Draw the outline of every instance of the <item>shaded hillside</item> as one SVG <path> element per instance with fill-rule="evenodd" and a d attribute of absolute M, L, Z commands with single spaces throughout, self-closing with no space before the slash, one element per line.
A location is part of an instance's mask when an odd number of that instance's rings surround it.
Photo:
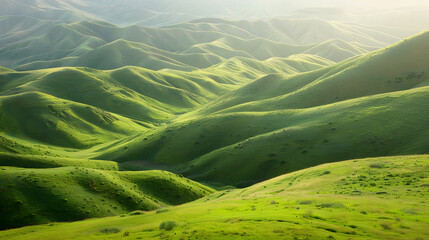
<path fill-rule="evenodd" d="M 159 171 L 131 172 L 114 172 L 78 167 L 70 167 L 50 169 L 26 169 L 7 167 L 1 167 L 0 184 L 0 197 L 2 204 L 0 222 L 1 229 L 15 228 L 30 225 L 61 221 L 63 222 L 80 220 L 88 218 L 112 216 L 139 210 L 148 211 L 172 205 L 182 204 L 197 199 L 214 192 L 214 190 L 192 181 L 171 173 Z"/>
<path fill-rule="evenodd" d="M 428 219 L 428 194 L 427 190 L 428 180 L 427 155 L 417 156 L 363 159 L 323 165 L 281 176 L 244 189 L 228 190 L 214 193 L 197 201 L 180 206 L 167 208 L 164 212 L 150 212 L 137 216 L 133 214 L 121 217 L 88 220 L 74 223 L 37 226 L 1 232 L 0 237 L 10 239 L 24 239 L 54 238 L 61 233 L 65 239 L 76 239 L 96 237 L 107 239 L 137 238 L 148 239 L 159 239 L 160 234 L 166 238 L 230 239 L 239 237 L 243 239 L 261 238 L 266 239 L 292 238 L 323 239 L 419 239 L 424 239 L 429 233 L 426 227 Z M 109 228 L 117 231 L 109 233 Z"/>

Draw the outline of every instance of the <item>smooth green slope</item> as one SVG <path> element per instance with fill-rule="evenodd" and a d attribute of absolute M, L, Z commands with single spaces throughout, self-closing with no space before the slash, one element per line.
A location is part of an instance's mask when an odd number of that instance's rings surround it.
<path fill-rule="evenodd" d="M 88 218 L 112 216 L 139 210 L 148 211 L 172 205 L 182 204 L 202 197 L 213 192 L 213 190 L 197 183 L 171 173 L 159 171 L 133 172 L 116 172 L 77 167 L 71 167 L 48 169 L 25 169 L 9 167 L 1 167 L 0 196 L 2 204 L 0 222 L 1 229 L 13 228 L 56 221 L 74 221 Z"/>
<path fill-rule="evenodd" d="M 60 236 L 65 239 L 161 239 L 236 239 L 338 239 L 342 240 L 353 239 L 425 239 L 429 234 L 427 227 L 428 220 L 428 196 L 427 187 L 429 183 L 427 163 L 428 155 L 355 160 L 324 165 L 281 176 L 248 188 L 218 192 L 194 202 L 171 208 L 162 213 L 153 212 L 138 216 L 115 217 L 89 220 L 71 223 L 36 226 L 1 232 L 0 239 L 54 239 Z M 159 229 L 169 221 L 173 221 L 171 230 Z M 109 233 L 105 229 L 113 229 L 118 231 Z"/>
<path fill-rule="evenodd" d="M 151 131 L 127 142 L 119 143 L 95 158 L 100 159 L 111 159 L 138 168 L 154 166 L 181 173 L 193 179 L 225 185 L 246 186 L 281 174 L 332 161 L 339 161 L 353 158 L 420 153 L 427 153 L 427 132 L 422 130 L 429 119 L 427 99 L 429 95 L 429 87 L 424 87 L 410 90 L 355 99 L 319 107 L 300 110 L 288 110 L 269 112 L 258 112 L 220 114 L 172 124 L 168 127 Z"/>
<path fill-rule="evenodd" d="M 60 146 L 74 148 L 84 148 L 93 146 L 107 141 L 111 141 L 131 134 L 137 131 L 144 131 L 146 128 L 137 123 L 118 115 L 107 112 L 95 107 L 59 99 L 52 96 L 35 92 L 25 92 L 25 93 L 0 97 L 0 110 L 3 114 L 0 118 L 0 131 L 6 134 L 22 138 L 29 138 L 37 141 Z"/>
<path fill-rule="evenodd" d="M 313 107 L 359 97 L 413 88 L 427 85 L 429 68 L 427 50 L 429 46 L 429 32 L 424 32 L 389 47 L 361 57 L 348 60 L 342 63 L 318 71 L 295 76 L 286 77 L 281 75 L 269 76 L 253 82 L 234 92 L 229 93 L 221 102 L 214 102 L 203 110 L 204 114 L 224 109 L 229 112 L 263 110 L 291 109 Z"/>
<path fill-rule="evenodd" d="M 0 153 L 0 166 L 7 166 L 23 168 L 46 168 L 69 167 L 73 166 L 76 167 L 82 167 L 94 169 L 118 171 L 120 167 L 117 162 L 97 160 L 81 159 L 75 159 L 45 156 L 29 155 L 31 154 L 26 155 L 6 153 Z"/>
<path fill-rule="evenodd" d="M 3 95 L 8 95 L 33 91 L 42 92 L 56 97 L 97 107 L 107 111 L 116 113 L 126 117 L 150 123 L 164 121 L 174 113 L 191 109 L 207 101 L 201 96 L 205 92 L 203 88 L 191 81 L 184 79 L 179 76 L 168 74 L 164 74 L 137 68 L 126 68 L 108 72 L 83 68 L 79 69 L 75 68 L 60 68 L 58 69 L 39 70 L 32 72 L 21 72 L 3 75 Z M 144 86 L 151 86 L 159 91 L 152 93 L 158 95 L 158 99 L 164 98 L 166 102 L 162 103 L 158 102 L 157 100 L 139 93 L 139 88 Z M 133 75 L 137 79 L 128 79 L 130 73 L 138 73 Z M 135 90 L 129 88 L 134 83 Z M 222 90 L 222 86 L 214 85 Z M 207 94 L 207 97 L 213 97 L 213 95 Z"/>
<path fill-rule="evenodd" d="M 142 168 L 154 165 L 169 170 L 181 173 L 196 180 L 244 186 L 288 172 L 330 161 L 336 161 L 371 156 L 381 156 L 402 154 L 427 153 L 424 125 L 428 121 L 427 102 L 429 91 L 427 73 L 428 69 L 426 49 L 428 33 L 424 33 L 389 48 L 357 59 L 353 59 L 337 65 L 308 73 L 287 77 L 280 74 L 270 75 L 247 85 L 194 112 L 182 116 L 175 122 L 164 128 L 159 128 L 127 141 L 123 141 L 95 158 L 111 159 Z M 239 174 L 234 170 L 241 168 Z"/>
<path fill-rule="evenodd" d="M 109 71 L 104 71 L 85 68 L 58 68 L 20 72 L 5 72 L 0 74 L 1 107 L 3 111 L 1 124 L 3 144 L 2 151 L 25 154 L 40 154 L 53 153 L 48 155 L 69 157 L 66 152 L 46 150 L 46 146 L 38 147 L 27 141 L 20 141 L 16 138 L 35 140 L 40 143 L 72 148 L 86 148 L 142 132 L 170 121 L 178 115 L 191 111 L 248 82 L 270 73 L 287 72 L 291 74 L 318 69 L 332 64 L 332 62 L 321 58 L 303 55 L 285 59 L 278 58 L 261 62 L 249 59 L 234 59 L 224 64 L 219 64 L 210 68 L 188 72 L 167 70 L 163 71 L 153 71 L 136 67 L 126 67 Z"/>

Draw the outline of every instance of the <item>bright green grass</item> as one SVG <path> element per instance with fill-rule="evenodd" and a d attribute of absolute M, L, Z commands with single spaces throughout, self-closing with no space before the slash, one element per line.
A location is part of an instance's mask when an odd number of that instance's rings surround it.
<path fill-rule="evenodd" d="M 214 115 L 176 123 L 148 132 L 128 141 L 119 142 L 100 154 L 94 159 L 111 159 L 142 169 L 158 166 L 170 171 L 179 172 L 198 181 L 216 182 L 225 185 L 245 186 L 289 172 L 328 162 L 373 156 L 382 156 L 406 154 L 427 154 L 427 141 L 425 128 L 429 116 L 427 111 L 428 105 L 429 87 L 423 87 L 409 90 L 344 101 L 320 107 L 298 110 L 288 110 L 268 112 L 252 112 Z"/>
<path fill-rule="evenodd" d="M 286 239 L 426 239 L 429 235 L 427 227 L 429 223 L 428 194 L 428 155 L 414 156 L 356 160 L 330 164 L 303 170 L 275 178 L 248 188 L 218 192 L 197 201 L 180 206 L 168 208 L 166 212 L 149 212 L 143 215 L 105 218 L 72 223 L 66 223 L 36 226 L 1 232 L 0 239 L 55 239 L 59 237 L 63 239 L 118 239 L 122 237 L 134 239 Z M 161 222 L 174 221 L 177 226 L 169 231 L 160 229 Z M 104 233 L 115 228 L 119 233 Z"/>
<path fill-rule="evenodd" d="M 269 75 L 246 85 L 190 113 L 183 115 L 168 125 L 111 145 L 111 149 L 102 152 L 94 158 L 115 160 L 134 167 L 143 169 L 155 166 L 168 170 L 181 173 L 195 180 L 226 185 L 245 186 L 289 172 L 328 162 L 357 158 L 428 153 L 425 127 L 428 120 L 429 68 L 427 51 L 419 49 L 429 49 L 429 32 L 425 32 L 393 46 L 371 54 L 316 71 L 289 76 L 279 74 Z"/>
<path fill-rule="evenodd" d="M 308 108 L 361 97 L 425 86 L 429 85 L 429 58 L 427 53 L 429 48 L 429 32 L 426 31 L 389 47 L 360 57 L 356 57 L 335 65 L 315 71 L 296 75 L 285 76 L 280 74 L 270 75 L 252 82 L 235 91 L 229 93 L 222 98 L 205 106 L 198 111 L 203 115 L 219 112 L 242 112 Z"/>
<path fill-rule="evenodd" d="M 171 173 L 161 171 L 127 172 L 108 171 L 79 167 L 70 167 L 39 169 L 26 169 L 11 167 L 0 167 L 0 200 L 2 204 L 0 208 L 0 223 L 1 229 L 20 227 L 27 225 L 41 224 L 56 221 L 74 221 L 88 218 L 112 216 L 130 212 L 136 210 L 153 210 L 172 205 L 182 204 L 202 197 L 214 191 L 210 188 Z M 96 161 L 88 164 L 81 161 L 80 166 L 98 167 Z M 62 161 L 55 159 L 57 163 Z M 107 164 L 98 162 L 98 164 Z"/>
<path fill-rule="evenodd" d="M 73 166 L 104 170 L 113 170 L 118 171 L 119 167 L 117 162 L 109 161 L 96 160 L 82 159 L 75 159 L 65 158 L 46 156 L 30 155 L 30 154 L 25 155 L 5 153 L 0 153 L 0 166 L 9 166 L 23 168 L 45 168 L 68 167 Z"/>
<path fill-rule="evenodd" d="M 28 91 L 23 93 L 13 94 L 6 96 L 0 96 L 0 109 L 2 113 L 0 120 L 0 131 L 10 135 L 22 138 L 29 138 L 37 141 L 60 146 L 74 148 L 87 148 L 107 141 L 111 141 L 131 134 L 137 131 L 144 131 L 147 129 L 143 125 L 131 120 L 95 107 L 63 99 L 59 99 L 49 95 L 37 92 Z"/>
<path fill-rule="evenodd" d="M 269 73 L 283 72 L 291 74 L 318 69 L 333 64 L 329 61 L 318 57 L 303 55 L 285 59 L 271 59 L 264 62 L 248 59 L 237 59 L 205 69 L 190 72 L 176 71 L 154 71 L 136 67 L 126 67 L 110 71 L 95 70 L 88 68 L 59 68 L 20 72 L 10 72 L 0 73 L 0 108 L 3 113 L 0 117 L 0 131 L 5 135 L 18 138 L 35 140 L 39 143 L 71 148 L 84 149 L 139 133 L 169 122 L 177 116 L 196 109 L 209 102 L 242 85 Z M 12 146 L 0 147 L 4 151 L 23 153 L 29 153 L 17 148 L 14 152 Z"/>

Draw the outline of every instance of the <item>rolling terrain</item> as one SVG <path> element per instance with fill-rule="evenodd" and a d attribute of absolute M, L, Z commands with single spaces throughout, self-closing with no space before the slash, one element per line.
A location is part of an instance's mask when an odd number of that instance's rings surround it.
<path fill-rule="evenodd" d="M 46 154 L 46 150 L 34 150 L 35 147 L 25 147 L 28 143 L 18 141 L 23 147 L 13 147 L 16 141 L 9 138 L 30 139 L 45 144 L 69 148 L 84 149 L 146 131 L 167 123 L 179 115 L 191 111 L 248 82 L 270 73 L 287 73 L 291 74 L 318 69 L 331 65 L 332 61 L 309 55 L 296 55 L 289 58 L 273 58 L 262 62 L 244 58 L 235 58 L 209 68 L 189 72 L 179 71 L 156 71 L 135 67 L 126 67 L 109 71 L 105 71 L 86 68 L 55 68 L 31 71 L 14 72 L 3 68 L 0 77 L 0 109 L 2 110 L 0 127 L 5 144 L 1 147 L 3 151 L 19 153 Z"/>
<path fill-rule="evenodd" d="M 190 113 L 184 115 L 171 124 L 142 134 L 128 140 L 119 142 L 95 158 L 115 160 L 142 169 L 153 166 L 180 173 L 197 180 L 225 185 L 246 186 L 281 174 L 332 161 L 338 161 L 356 158 L 409 154 L 427 154 L 427 143 L 426 132 L 421 130 L 428 120 L 427 103 L 429 79 L 427 73 L 429 69 L 427 53 L 421 49 L 428 49 L 428 31 L 387 48 L 359 58 L 354 58 L 336 65 L 306 73 L 288 76 L 280 74 L 269 75 L 246 85 Z M 241 169 L 239 173 L 235 172 L 236 167 Z"/>
<path fill-rule="evenodd" d="M 382 28 L 367 27 L 317 19 L 283 19 L 232 21 L 220 19 L 204 19 L 185 24 L 174 25 L 161 28 L 152 28 L 137 26 L 120 27 L 106 22 L 94 20 L 86 20 L 70 23 L 64 23 L 60 21 L 43 20 L 24 16 L 1 16 L 0 21 L 0 28 L 4 31 L 0 36 L 0 65 L 18 70 L 31 70 L 58 67 L 87 67 L 105 70 L 109 70 L 131 65 L 147 68 L 152 70 L 171 69 L 187 71 L 207 68 L 235 57 L 244 57 L 262 61 L 275 57 L 285 58 L 297 54 L 310 54 L 338 62 L 354 56 L 361 55 L 396 42 L 401 39 L 391 31 L 384 33 Z M 175 41 L 178 37 L 182 41 Z"/>
<path fill-rule="evenodd" d="M 108 0 L 3 0 L 0 9 L 0 202 L 0 239 L 352 239 L 401 239 L 420 240 L 428 238 L 428 179 L 429 140 L 427 126 L 429 119 L 429 3 L 425 0 L 390 0 L 389 4 L 365 0 L 296 1 L 286 0 L 203 0 Z"/>
<path fill-rule="evenodd" d="M 60 235 L 65 239 L 118 239 L 122 238 L 149 239 L 227 239 L 235 238 L 246 239 L 388 239 L 425 239 L 429 234 L 426 227 L 428 223 L 428 180 L 427 155 L 415 156 L 363 159 L 330 164 L 307 169 L 281 176 L 248 188 L 216 192 L 197 201 L 180 206 L 167 208 L 162 212 L 151 211 L 138 215 L 131 214 L 126 216 L 95 219 L 72 223 L 57 223 L 0 232 L 0 239 L 54 239 Z"/>

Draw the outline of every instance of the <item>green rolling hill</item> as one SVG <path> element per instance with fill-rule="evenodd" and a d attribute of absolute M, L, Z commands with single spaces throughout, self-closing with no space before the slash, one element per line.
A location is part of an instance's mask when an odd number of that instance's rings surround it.
<path fill-rule="evenodd" d="M 297 239 L 301 238 L 316 239 L 424 239 L 429 233 L 426 227 L 428 222 L 428 183 L 427 155 L 415 156 L 365 159 L 329 164 L 303 170 L 275 178 L 248 188 L 216 192 L 197 201 L 180 206 L 167 208 L 164 212 L 154 211 L 139 215 L 131 214 L 127 216 L 95 219 L 72 223 L 60 223 L 30 227 L 0 232 L 0 239 L 51 239 L 60 236 L 65 239 L 81 239 L 85 238 L 104 239 L 125 239 L 129 238 L 144 239 L 174 238 L 195 239 L 229 239 L 233 238 L 248 239 Z"/>
<path fill-rule="evenodd" d="M 62 149 L 47 150 L 45 144 L 78 149 L 85 149 L 140 133 L 167 123 L 179 115 L 194 110 L 228 92 L 242 85 L 267 74 L 280 72 L 292 74 L 323 68 L 332 64 L 329 60 L 308 55 L 297 55 L 290 58 L 274 58 L 263 62 L 244 58 L 235 58 L 208 68 L 194 71 L 154 71 L 136 67 L 126 67 L 109 71 L 105 71 L 86 68 L 56 68 L 40 70 L 15 72 L 4 68 L 0 76 L 0 107 L 2 111 L 0 127 L 5 142 L 2 151 L 26 154 L 45 154 L 52 151 L 53 156 L 69 156 Z M 34 140 L 43 146 L 39 147 L 27 140 Z M 13 147 L 16 142 L 20 147 Z"/>
<path fill-rule="evenodd" d="M 182 204 L 200 198 L 213 192 L 214 190 L 171 173 L 159 171 L 131 172 L 115 172 L 79 167 L 68 167 L 49 169 L 27 169 L 8 167 L 1 167 L 0 198 L 2 202 L 0 224 L 2 229 L 21 227 L 27 225 L 41 224 L 56 221 L 74 221 L 88 218 L 112 216 L 139 210 L 145 211 L 157 209 L 171 205 Z"/>
<path fill-rule="evenodd" d="M 0 68 L 0 72 L 4 73 L 7 72 L 15 72 L 12 70 L 7 68 L 1 67 Z"/>
<path fill-rule="evenodd" d="M 120 142 L 95 158 L 116 160 L 134 167 L 143 168 L 154 166 L 181 173 L 196 180 L 241 186 L 245 186 L 288 172 L 327 162 L 372 156 L 382 156 L 404 154 L 420 154 L 427 153 L 425 132 L 421 130 L 428 119 L 427 111 L 428 81 L 427 73 L 429 66 L 426 52 L 429 34 L 425 32 L 391 47 L 329 67 L 307 73 L 288 76 L 279 74 L 269 75 L 239 88 L 193 112 L 184 115 L 171 124 Z M 242 168 L 239 173 L 234 172 L 237 167 Z"/>
<path fill-rule="evenodd" d="M 260 79 L 224 97 L 221 102 L 215 102 L 205 108 L 202 112 L 216 112 L 220 109 L 230 109 L 234 106 L 231 112 L 240 111 L 235 109 L 253 106 L 242 111 L 253 111 L 249 109 L 260 104 L 265 104 L 265 110 L 272 110 L 304 108 L 313 107 L 349 99 L 425 86 L 428 80 L 426 74 L 428 67 L 428 58 L 424 49 L 428 48 L 429 33 L 425 32 L 416 36 L 389 47 L 358 58 L 351 59 L 339 64 L 313 72 L 296 76 L 286 77 L 279 75 L 268 76 Z M 268 83 L 277 85 L 275 87 L 262 87 Z"/>
<path fill-rule="evenodd" d="M 0 154 L 0 239 L 348 239 L 400 239 L 421 240 L 429 237 L 427 216 L 429 133 L 426 126 L 429 119 L 429 23 L 426 18 L 429 6 L 406 6 L 419 1 L 390 0 L 388 5 L 366 0 L 360 2 L 337 0 L 322 3 L 314 1 L 203 0 L 125 0 L 121 1 L 83 0 L 3 0 L 0 10 Z"/>
<path fill-rule="evenodd" d="M 109 140 L 117 139 L 131 134 L 137 131 L 143 131 L 146 129 L 139 124 L 116 114 L 112 114 L 95 107 L 59 99 L 52 96 L 36 92 L 24 92 L 26 93 L 17 94 L 0 98 L 0 107 L 2 114 L 0 128 L 3 133 L 23 138 L 28 138 L 53 145 L 75 148 L 83 148 L 93 146 Z"/>

